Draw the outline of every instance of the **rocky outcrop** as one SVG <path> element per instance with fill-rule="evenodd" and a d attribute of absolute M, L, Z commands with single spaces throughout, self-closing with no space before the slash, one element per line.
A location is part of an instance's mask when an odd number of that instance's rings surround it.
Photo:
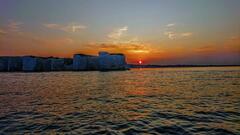
<path fill-rule="evenodd" d="M 126 70 L 127 68 L 125 58 L 126 57 L 122 54 L 111 54 L 107 52 L 99 52 L 99 56 L 93 56 L 81 54 L 75 54 L 73 60 L 73 68 L 75 71 L 88 70 L 98 70 L 102 71 L 117 70 Z"/>
<path fill-rule="evenodd" d="M 73 59 L 69 58 L 64 58 L 64 70 L 68 71 L 72 71 L 73 69 Z"/>
<path fill-rule="evenodd" d="M 64 59 L 60 58 L 52 58 L 50 59 L 51 61 L 51 71 L 63 71 L 64 69 Z"/>
<path fill-rule="evenodd" d="M 89 55 L 79 54 L 75 54 L 73 60 L 73 69 L 76 71 L 93 70 L 98 70 L 98 57 Z"/>
<path fill-rule="evenodd" d="M 1 72 L 6 71 L 8 71 L 8 57 L 0 57 L 0 70 Z"/>
<path fill-rule="evenodd" d="M 50 57 L 46 58 L 42 57 L 29 56 L 25 56 L 21 58 L 23 59 L 23 65 L 22 70 L 26 72 L 43 71 L 59 71 L 72 70 L 72 59 L 58 58 Z"/>
<path fill-rule="evenodd" d="M 74 59 L 66 58 L 44 57 L 29 56 L 17 57 L 0 57 L 0 71 L 10 71 L 8 72 L 15 71 L 33 72 L 46 71 L 76 71 L 97 70 L 103 71 L 116 70 L 125 70 L 127 69 L 127 65 L 125 60 L 125 56 L 122 54 L 111 54 L 107 52 L 99 52 L 99 56 L 94 56 L 82 54 L 75 54 L 73 58 Z"/>
<path fill-rule="evenodd" d="M 87 59 L 87 70 L 98 70 L 99 66 L 98 62 L 99 58 L 95 56 L 89 56 Z"/>
<path fill-rule="evenodd" d="M 48 63 L 43 63 L 44 59 L 43 61 L 43 58 L 32 56 L 25 56 L 23 57 L 22 58 L 22 62 L 23 60 L 22 66 L 22 70 L 26 72 L 42 71 L 44 71 L 44 65 L 48 65 Z"/>
<path fill-rule="evenodd" d="M 89 55 L 79 54 L 75 54 L 73 58 L 73 70 L 78 71 L 88 70 L 87 69 L 88 57 L 91 57 Z"/>
<path fill-rule="evenodd" d="M 22 58 L 20 57 L 8 57 L 8 70 L 9 72 L 14 71 L 22 71 Z"/>
<path fill-rule="evenodd" d="M 110 54 L 106 52 L 99 52 L 99 68 L 101 71 L 110 70 L 125 70 L 127 69 L 127 65 L 125 60 L 125 56 L 122 54 Z"/>

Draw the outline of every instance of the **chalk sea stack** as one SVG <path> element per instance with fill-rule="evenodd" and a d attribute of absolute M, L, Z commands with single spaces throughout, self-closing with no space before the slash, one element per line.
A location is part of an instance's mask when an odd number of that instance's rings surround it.
<path fill-rule="evenodd" d="M 128 70 L 127 65 L 124 54 L 116 54 L 118 53 L 113 54 L 106 52 L 99 52 L 99 56 L 95 56 L 82 54 L 74 54 L 73 59 L 69 58 L 44 57 L 30 56 L 4 56 L 0 57 L 0 71 L 5 72 L 23 71 L 26 72 L 34 72 L 55 71 L 102 71 L 123 70 Z"/>

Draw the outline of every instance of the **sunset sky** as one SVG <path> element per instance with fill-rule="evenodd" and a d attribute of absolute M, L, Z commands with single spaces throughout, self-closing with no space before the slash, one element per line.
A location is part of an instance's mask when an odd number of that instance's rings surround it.
<path fill-rule="evenodd" d="M 137 63 L 140 59 L 145 64 L 240 64 L 240 0 L 0 0 L 0 56 L 11 55 L 15 55 L 19 56 L 26 55 L 46 56 L 69 57 L 76 53 L 83 53 L 97 55 L 98 51 L 105 51 L 123 53 L 126 55 L 128 63 Z"/>

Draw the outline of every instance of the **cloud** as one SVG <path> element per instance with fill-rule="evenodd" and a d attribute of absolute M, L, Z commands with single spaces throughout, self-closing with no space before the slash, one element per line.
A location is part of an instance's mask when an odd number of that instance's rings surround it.
<path fill-rule="evenodd" d="M 193 33 L 189 32 L 182 33 L 178 33 L 171 31 L 167 31 L 163 33 L 165 34 L 163 35 L 166 35 L 169 39 L 173 40 L 174 39 L 186 37 L 189 37 L 193 35 Z"/>
<path fill-rule="evenodd" d="M 240 36 L 238 35 L 234 35 L 236 36 L 227 37 L 225 41 L 223 43 L 224 47 L 223 47 L 225 51 L 228 50 L 232 52 L 236 52 L 240 54 Z"/>
<path fill-rule="evenodd" d="M 197 52 L 198 53 L 210 53 L 218 51 L 217 50 L 217 49 L 215 45 L 207 45 L 205 46 L 199 47 L 194 49 L 193 51 Z"/>
<path fill-rule="evenodd" d="M 91 49 L 95 48 L 93 49 L 97 50 L 103 50 L 111 52 L 121 52 L 134 53 L 138 53 L 145 54 L 150 52 L 151 51 L 150 47 L 147 46 L 149 45 L 143 44 L 137 44 L 121 43 L 117 44 L 109 43 L 91 43 L 87 45 L 87 48 L 84 48 L 88 50 Z"/>
<path fill-rule="evenodd" d="M 174 39 L 177 37 L 177 34 L 173 32 L 165 32 L 164 35 L 167 35 L 169 39 L 173 40 Z"/>
<path fill-rule="evenodd" d="M 66 37 L 67 38 L 62 38 L 62 42 L 66 44 L 73 44 L 74 42 L 74 40 L 70 38 Z"/>
<path fill-rule="evenodd" d="M 125 27 L 120 28 L 116 30 L 115 30 L 108 35 L 109 38 L 114 39 L 120 39 L 123 34 L 123 33 L 128 31 L 128 27 L 127 26 L 123 26 Z"/>
<path fill-rule="evenodd" d="M 180 31 L 177 32 L 175 27 L 173 26 L 176 26 L 176 23 L 170 23 L 165 26 L 167 27 L 165 33 L 164 31 L 164 35 L 165 35 L 170 39 L 172 40 L 175 39 L 187 37 L 190 37 L 194 34 L 191 32 L 180 32 L 182 31 L 178 32 Z"/>
<path fill-rule="evenodd" d="M 61 28 L 62 27 L 58 24 L 55 24 L 51 23 L 49 24 L 43 24 L 44 26 L 48 28 L 57 29 Z"/>
<path fill-rule="evenodd" d="M 189 32 L 184 32 L 186 33 L 181 33 L 181 36 L 184 37 L 189 37 L 193 35 L 193 33 Z"/>
<path fill-rule="evenodd" d="M 94 48 L 96 50 L 103 50 L 111 52 L 125 52 L 131 54 L 146 54 L 151 52 L 152 50 L 149 44 L 141 42 L 137 37 L 132 37 L 134 38 L 125 39 L 120 41 L 120 39 L 118 42 L 110 41 L 100 43 L 92 42 L 88 44 L 86 49 L 90 49 Z"/>
<path fill-rule="evenodd" d="M 86 28 L 86 26 L 80 25 L 72 25 L 72 32 L 77 32 L 81 30 Z"/>
<path fill-rule="evenodd" d="M 171 24 L 167 24 L 166 27 L 172 27 L 176 25 L 175 23 L 169 23 Z"/>
<path fill-rule="evenodd" d="M 138 49 L 140 50 L 130 50 L 130 52 L 135 53 L 149 53 L 151 51 L 144 49 L 146 50 L 142 49 Z"/>
<path fill-rule="evenodd" d="M 123 26 L 125 27 L 118 28 L 114 30 L 109 34 L 106 36 L 110 39 L 101 43 L 91 42 L 93 43 L 88 44 L 88 49 L 93 48 L 101 50 L 103 50 L 111 52 L 124 52 L 133 54 L 134 53 L 144 54 L 150 52 L 150 49 L 147 44 L 143 43 L 135 36 L 134 37 L 130 36 L 125 36 L 124 34 L 128 31 L 128 27 L 127 26 Z"/>
<path fill-rule="evenodd" d="M 9 22 L 7 26 L 9 30 L 9 31 L 16 32 L 20 32 L 21 25 L 23 25 L 23 23 L 22 22 L 10 21 Z"/>
<path fill-rule="evenodd" d="M 42 24 L 47 28 L 57 30 L 65 31 L 66 32 L 71 32 L 75 33 L 73 32 L 78 32 L 82 30 L 88 28 L 85 26 L 80 24 L 72 23 L 67 25 L 63 25 L 54 23 L 50 23 L 46 24 Z"/>
<path fill-rule="evenodd" d="M 231 41 L 238 41 L 236 40 L 240 41 L 240 36 L 233 36 L 229 38 Z"/>
<path fill-rule="evenodd" d="M 0 35 L 4 35 L 8 33 L 7 32 L 1 29 L 0 30 Z"/>

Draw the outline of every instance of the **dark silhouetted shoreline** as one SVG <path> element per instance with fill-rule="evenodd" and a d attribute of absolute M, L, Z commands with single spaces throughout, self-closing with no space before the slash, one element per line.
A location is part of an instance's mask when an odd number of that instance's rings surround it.
<path fill-rule="evenodd" d="M 141 65 L 133 64 L 129 64 L 129 67 L 132 68 L 166 68 L 173 67 L 171 68 L 186 67 L 230 67 L 235 66 L 233 67 L 239 66 L 240 66 L 240 65 Z"/>

